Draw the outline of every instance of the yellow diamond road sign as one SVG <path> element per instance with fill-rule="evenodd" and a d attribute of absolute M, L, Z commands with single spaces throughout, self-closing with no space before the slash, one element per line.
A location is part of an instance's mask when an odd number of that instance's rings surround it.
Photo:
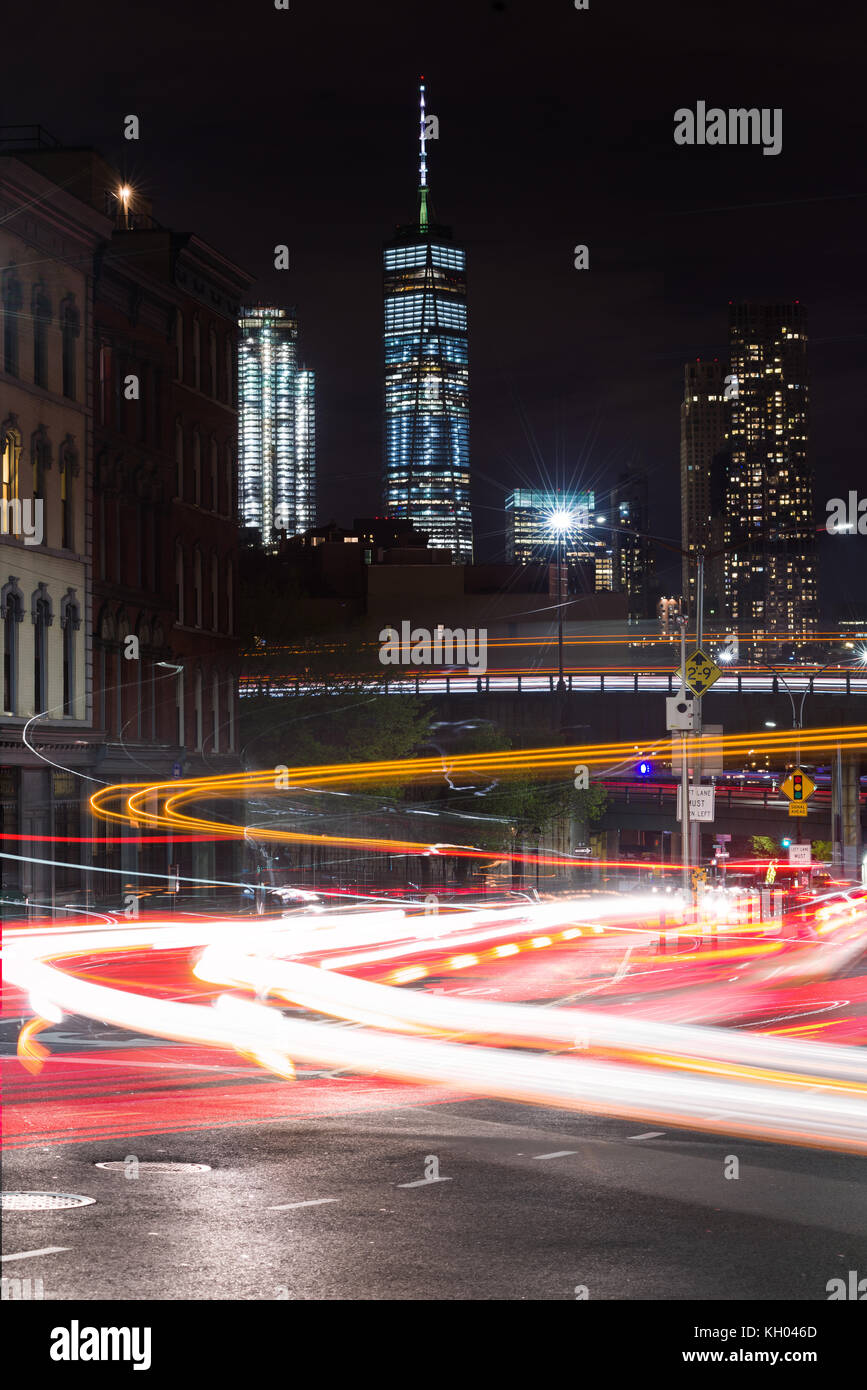
<path fill-rule="evenodd" d="M 685 682 L 695 695 L 699 698 L 715 683 L 722 673 L 720 668 L 702 650 L 698 649 L 687 659 L 685 673 Z"/>
<path fill-rule="evenodd" d="M 791 817 L 806 817 L 808 814 L 807 802 L 800 802 L 790 801 L 788 808 L 788 815 Z"/>
<path fill-rule="evenodd" d="M 793 803 L 799 803 L 806 802 L 815 791 L 816 785 L 806 772 L 799 768 L 787 776 L 780 786 L 780 792 Z"/>

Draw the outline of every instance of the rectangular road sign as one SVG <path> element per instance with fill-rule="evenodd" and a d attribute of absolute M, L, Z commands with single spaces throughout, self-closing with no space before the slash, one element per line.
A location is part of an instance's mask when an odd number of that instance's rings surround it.
<path fill-rule="evenodd" d="M 715 790 L 713 786 L 689 787 L 689 815 L 691 821 L 702 822 L 712 822 L 714 818 Z M 682 821 L 682 799 L 681 786 L 677 788 L 677 819 Z"/>
<path fill-rule="evenodd" d="M 715 683 L 722 673 L 720 669 L 707 654 L 699 648 L 686 660 L 685 683 L 699 699 Z"/>
<path fill-rule="evenodd" d="M 789 864 L 794 866 L 807 867 L 811 864 L 811 844 L 793 844 L 788 847 Z"/>
<path fill-rule="evenodd" d="M 808 807 L 806 802 L 789 801 L 788 812 L 789 817 L 807 817 L 808 813 Z"/>

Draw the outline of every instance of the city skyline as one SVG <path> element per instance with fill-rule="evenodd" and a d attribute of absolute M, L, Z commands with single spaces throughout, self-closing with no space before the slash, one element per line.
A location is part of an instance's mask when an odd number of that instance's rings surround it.
<path fill-rule="evenodd" d="M 250 43 L 259 44 L 257 111 L 207 106 L 211 90 L 232 86 L 234 12 L 223 0 L 210 9 L 214 38 L 206 62 L 161 87 L 158 101 L 147 87 L 131 90 L 105 59 L 111 28 L 108 9 L 93 0 L 94 34 L 64 21 L 64 53 L 74 56 L 84 77 L 73 130 L 57 54 L 49 54 L 39 98 L 12 72 L 6 110 L 123 157 L 128 178 L 145 185 L 168 224 L 201 226 L 256 277 L 260 302 L 296 304 L 305 327 L 306 355 L 319 374 L 318 468 L 321 520 L 369 513 L 378 494 L 382 468 L 381 279 L 378 267 L 384 227 L 406 220 L 406 171 L 418 147 L 412 119 L 418 71 L 426 72 L 447 157 L 437 161 L 436 201 L 458 218 L 471 269 L 474 541 L 479 559 L 494 558 L 503 496 L 515 486 L 597 486 L 630 462 L 643 466 L 651 482 L 651 530 L 677 536 L 669 523 L 679 497 L 677 409 L 684 361 L 725 356 L 729 348 L 718 307 L 730 301 L 800 299 L 811 306 L 812 436 L 829 497 L 845 496 L 859 471 L 859 441 L 865 430 L 858 383 L 867 355 L 861 327 L 860 180 L 852 176 L 853 156 L 864 145 L 864 115 L 856 111 L 838 130 L 829 77 L 815 73 L 814 55 L 831 51 L 819 15 L 785 25 L 786 6 L 772 3 L 759 17 L 736 8 L 718 25 L 708 12 L 691 16 L 690 30 L 657 46 L 654 16 L 635 3 L 589 16 L 566 8 L 540 22 L 516 3 L 458 5 L 448 0 L 433 30 L 420 13 L 385 2 L 380 15 L 391 42 L 383 49 L 368 46 L 364 17 L 344 15 L 345 45 L 338 54 L 315 15 L 300 12 L 282 19 L 302 62 L 289 86 L 277 79 L 285 50 L 267 16 L 250 15 Z M 784 109 L 784 149 L 772 160 L 749 148 L 676 147 L 672 115 L 697 96 L 710 104 Z M 854 601 L 851 539 L 818 537 L 823 567 L 834 577 L 828 592 Z M 174 26 L 178 17 L 160 0 L 138 40 L 145 65 L 179 61 L 158 43 L 161 16 Z M 134 111 L 140 89 L 141 140 L 123 141 L 123 112 Z M 186 179 L 178 155 L 194 137 L 198 177 Z M 592 24 L 594 61 L 576 44 L 581 25 Z M 604 82 L 613 63 L 620 76 L 618 100 L 612 106 Z M 588 244 L 591 269 L 575 271 L 573 247 Z M 274 245 L 286 243 L 291 269 L 274 270 Z M 655 48 L 654 74 L 641 63 L 642 46 Z M 666 587 L 679 587 L 679 562 L 672 559 Z M 719 56 L 732 60 L 731 76 L 723 82 Z M 854 57 L 834 52 L 838 74 Z M 477 64 L 473 53 L 491 51 L 493 64 Z M 353 49 L 366 49 L 364 68 L 351 60 Z M 482 125 L 476 111 L 497 112 L 495 121 Z M 833 224 L 833 257 L 822 247 Z M 691 78 L 684 89 L 683 64 L 688 51 Z M 195 42 L 192 16 L 180 31 Z"/>

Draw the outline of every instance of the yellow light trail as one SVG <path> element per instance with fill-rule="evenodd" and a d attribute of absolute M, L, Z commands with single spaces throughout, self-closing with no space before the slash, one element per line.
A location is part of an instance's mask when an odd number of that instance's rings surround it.
<path fill-rule="evenodd" d="M 365 847 L 390 852 L 414 853 L 449 852 L 490 858 L 492 853 L 454 844 L 348 836 L 333 836 L 229 824 L 181 812 L 191 802 L 241 798 L 246 795 L 287 791 L 298 793 L 311 788 L 357 786 L 398 781 L 417 783 L 441 779 L 447 761 L 449 775 L 511 776 L 532 773 L 540 777 L 562 774 L 579 763 L 597 769 L 632 760 L 639 750 L 644 757 L 670 757 L 670 735 L 638 745 L 634 741 L 460 754 L 444 759 L 442 755 L 294 768 L 285 775 L 289 785 L 279 784 L 276 769 L 158 783 L 117 784 L 95 791 L 89 804 L 96 818 L 183 832 L 198 830 L 213 835 L 273 842 L 310 843 Z M 791 764 L 792 730 L 763 731 L 743 734 L 705 735 L 688 739 L 688 758 L 718 752 L 733 755 L 749 750 L 774 754 Z M 844 725 L 799 731 L 800 755 L 867 747 L 867 725 Z"/>

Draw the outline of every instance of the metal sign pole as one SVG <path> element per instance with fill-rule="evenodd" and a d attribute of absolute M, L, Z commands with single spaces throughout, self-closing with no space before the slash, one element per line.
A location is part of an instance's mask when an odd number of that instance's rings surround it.
<path fill-rule="evenodd" d="M 689 808 L 689 787 L 687 757 L 688 735 L 684 730 L 681 739 L 681 828 L 682 850 L 682 882 L 685 895 L 691 891 L 690 867 L 690 831 Z M 686 617 L 682 615 L 679 620 L 681 631 L 681 673 L 683 689 L 686 690 Z"/>
<path fill-rule="evenodd" d="M 697 621 L 696 646 L 698 651 L 703 651 L 704 627 L 704 585 L 705 557 L 704 546 L 698 548 L 697 565 Z M 702 786 L 701 763 L 702 706 L 700 698 L 697 702 L 697 716 L 694 730 L 698 737 L 698 757 L 694 777 L 694 785 Z M 701 825 L 696 821 L 691 827 L 691 859 L 697 869 L 701 862 Z M 697 893 L 693 891 L 694 905 L 697 906 Z"/>

